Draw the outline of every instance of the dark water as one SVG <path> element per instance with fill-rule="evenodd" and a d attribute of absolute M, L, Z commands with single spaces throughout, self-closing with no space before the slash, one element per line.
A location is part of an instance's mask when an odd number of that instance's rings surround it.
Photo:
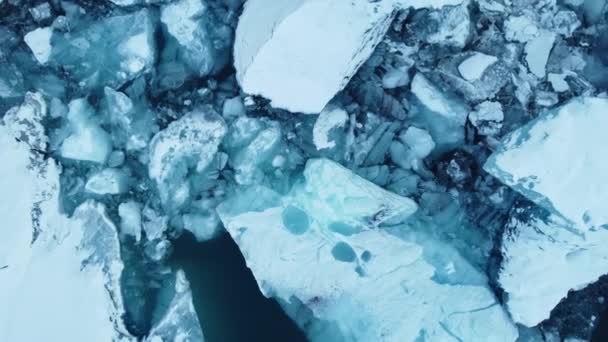
<path fill-rule="evenodd" d="M 237 246 L 227 234 L 210 242 L 198 243 L 187 233 L 175 243 L 174 260 L 178 267 L 183 268 L 191 285 L 194 303 L 207 342 L 252 342 L 259 341 L 268 342 L 272 341 L 291 342 L 307 341 L 305 337 L 295 324 L 286 316 L 275 301 L 265 298 L 261 293 Z"/>

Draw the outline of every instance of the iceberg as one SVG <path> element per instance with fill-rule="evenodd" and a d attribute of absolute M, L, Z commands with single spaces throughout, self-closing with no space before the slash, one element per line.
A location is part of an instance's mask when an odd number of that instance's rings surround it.
<path fill-rule="evenodd" d="M 514 131 L 503 140 L 501 146 L 485 163 L 484 169 L 505 184 L 511 187 L 541 206 L 566 219 L 578 229 L 583 231 L 591 227 L 598 227 L 608 224 L 608 213 L 605 209 L 605 204 L 608 199 L 608 185 L 603 178 L 608 172 L 608 161 L 605 157 L 603 149 L 597 147 L 604 144 L 605 132 L 608 127 L 608 117 L 604 113 L 608 105 L 608 99 L 595 97 L 581 97 L 573 100 L 555 110 L 542 115 L 536 120 Z"/>
<path fill-rule="evenodd" d="M 580 290 L 608 272 L 608 252 L 605 247 L 608 236 L 608 230 L 604 229 L 593 230 L 583 233 L 573 230 L 555 217 L 544 217 L 536 210 L 524 207 L 516 207 L 513 212 L 505 229 L 501 250 L 503 257 L 498 282 L 507 295 L 506 306 L 514 321 L 532 327 L 549 318 L 552 309 L 572 290 Z"/>
<path fill-rule="evenodd" d="M 325 159 L 308 160 L 304 173 L 304 180 L 283 197 L 268 188 L 257 186 L 244 189 L 218 207 L 218 213 L 228 231 L 239 246 L 263 293 L 278 300 L 286 311 L 306 332 L 312 341 L 412 341 L 416 340 L 451 341 L 515 341 L 518 332 L 488 287 L 481 282 L 472 280 L 476 275 L 460 275 L 469 281 L 456 282 L 461 271 L 452 270 L 455 275 L 439 276 L 447 272 L 438 269 L 426 259 L 425 248 L 416 242 L 403 240 L 376 226 L 401 222 L 415 212 L 417 206 L 413 201 L 386 191 L 333 162 Z"/>
<path fill-rule="evenodd" d="M 344 88 L 363 63 L 368 59 L 387 31 L 397 9 L 411 7 L 418 8 L 460 4 L 463 0 L 445 0 L 439 1 L 417 0 L 348 1 L 291 0 L 278 2 L 270 0 L 247 0 L 237 26 L 234 50 L 234 62 L 239 83 L 245 93 L 263 96 L 271 101 L 272 106 L 294 112 L 318 114 L 335 95 Z"/>

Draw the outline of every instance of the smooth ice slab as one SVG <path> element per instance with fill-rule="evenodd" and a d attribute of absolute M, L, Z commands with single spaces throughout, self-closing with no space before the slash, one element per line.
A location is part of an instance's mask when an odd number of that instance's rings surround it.
<path fill-rule="evenodd" d="M 413 6 L 417 8 L 429 6 L 440 7 L 446 4 L 454 5 L 463 2 L 459 0 L 430 1 L 426 0 L 340 1 L 300 0 L 279 1 L 268 0 L 247 0 L 236 31 L 234 56 L 237 79 L 246 93 L 264 96 L 270 100 L 273 106 L 294 112 L 319 113 L 337 92 L 343 89 L 358 69 L 369 57 L 388 29 L 396 8 Z"/>
<path fill-rule="evenodd" d="M 579 227 L 608 225 L 608 212 L 605 207 L 608 200 L 608 182 L 604 179 L 608 173 L 608 160 L 604 151 L 606 132 L 608 128 L 608 116 L 605 111 L 608 106 L 608 99 L 602 98 L 586 97 L 578 98 L 513 132 L 503 140 L 501 148 L 490 157 L 484 167 L 485 170 L 538 204 L 565 218 Z"/>
<path fill-rule="evenodd" d="M 225 226 L 239 246 L 265 295 L 277 298 L 287 313 L 302 327 L 312 341 L 412 341 L 421 339 L 431 341 L 515 341 L 518 332 L 489 289 L 472 268 L 461 269 L 461 258 L 455 256 L 454 262 L 437 269 L 427 259 L 425 248 L 416 243 L 405 241 L 387 233 L 380 228 L 373 229 L 378 220 L 400 217 L 415 210 L 415 204 L 406 198 L 391 194 L 330 161 L 322 160 L 309 160 L 304 173 L 305 181 L 293 188 L 289 195 L 282 197 L 267 188 L 257 186 L 241 192 L 218 207 L 218 212 Z M 437 251 L 449 250 L 439 245 Z"/>
<path fill-rule="evenodd" d="M 518 208 L 508 223 L 502 245 L 503 262 L 500 269 L 499 284 L 507 294 L 506 306 L 515 321 L 530 327 L 534 326 L 549 317 L 552 309 L 572 290 L 578 290 L 595 281 L 604 274 L 608 273 L 608 251 L 605 247 L 608 240 L 608 230 L 602 229 L 588 231 L 583 234 L 573 231 L 549 218 L 544 220 L 523 208 Z"/>

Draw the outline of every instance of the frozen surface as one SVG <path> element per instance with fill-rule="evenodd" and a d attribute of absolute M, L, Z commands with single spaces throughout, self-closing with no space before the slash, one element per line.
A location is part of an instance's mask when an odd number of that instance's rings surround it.
<path fill-rule="evenodd" d="M 608 127 L 608 117 L 605 113 L 608 103 L 608 98 L 584 97 L 575 99 L 563 106 L 542 116 L 537 120 L 513 132 L 503 140 L 501 148 L 493 154 L 484 166 L 485 170 L 537 203 L 563 217 L 581 229 L 585 227 L 598 227 L 608 223 L 608 213 L 605 209 L 605 204 L 608 199 L 608 184 L 603 180 L 608 171 L 608 161 L 605 157 L 603 149 L 598 147 L 604 144 L 605 132 Z"/>
<path fill-rule="evenodd" d="M 608 252 L 605 247 L 608 236 L 608 230 L 602 228 L 581 233 L 573 230 L 551 218 L 543 219 L 539 215 L 530 214 L 523 208 L 517 208 L 507 224 L 507 230 L 503 239 L 502 252 L 504 258 L 499 276 L 499 283 L 508 295 L 506 305 L 511 315 L 516 322 L 532 327 L 549 317 L 551 310 L 572 290 L 578 290 L 595 281 L 604 274 L 608 273 Z"/>
<path fill-rule="evenodd" d="M 217 207 L 219 214 L 226 227 L 239 246 L 265 295 L 276 297 L 290 315 L 302 326 L 313 341 L 333 340 L 392 341 L 415 340 L 421 337 L 428 340 L 455 341 L 515 341 L 517 331 L 488 288 L 479 281 L 470 281 L 476 274 L 463 274 L 461 269 L 443 279 L 438 278 L 435 267 L 426 260 L 424 248 L 417 243 L 402 240 L 379 229 L 371 229 L 380 222 L 399 221 L 412 214 L 416 207 L 409 199 L 388 193 L 329 160 L 308 160 L 304 175 L 305 181 L 282 198 L 271 190 L 263 187 L 252 187 Z"/>

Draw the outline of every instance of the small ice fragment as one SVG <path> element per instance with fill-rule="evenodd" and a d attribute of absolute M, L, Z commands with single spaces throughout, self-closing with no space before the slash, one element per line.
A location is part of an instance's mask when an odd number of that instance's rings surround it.
<path fill-rule="evenodd" d="M 246 114 L 246 110 L 242 100 L 240 96 L 239 96 L 226 100 L 223 105 L 223 109 L 222 113 L 223 117 L 227 119 L 233 117 L 243 116 Z"/>
<path fill-rule="evenodd" d="M 118 212 L 121 219 L 121 223 L 120 226 L 122 234 L 126 235 L 133 236 L 138 243 L 141 238 L 142 227 L 141 204 L 134 201 L 129 201 L 120 204 L 118 208 Z"/>
<path fill-rule="evenodd" d="M 465 80 L 470 81 L 474 81 L 480 79 L 486 69 L 493 64 L 499 60 L 494 56 L 483 54 L 484 53 L 475 52 L 472 56 L 463 61 L 458 67 L 459 73 Z"/>
<path fill-rule="evenodd" d="M 94 113 L 92 108 L 85 99 L 74 99 L 69 104 L 68 119 L 72 133 L 63 142 L 60 148 L 60 154 L 63 158 L 88 161 L 104 164 L 112 150 L 112 145 L 110 136 L 91 119 Z"/>
<path fill-rule="evenodd" d="M 502 106 L 499 102 L 485 101 L 475 107 L 475 110 L 469 114 L 469 120 L 471 123 L 477 130 L 480 135 L 495 135 L 499 133 L 502 127 L 502 123 L 504 119 L 504 115 Z"/>
<path fill-rule="evenodd" d="M 217 236 L 221 230 L 220 220 L 214 212 L 206 215 L 198 214 L 186 214 L 182 216 L 182 218 L 184 225 L 184 229 L 191 232 L 193 234 L 197 241 L 201 242 L 209 240 Z"/>
<path fill-rule="evenodd" d="M 565 79 L 567 75 L 566 73 L 560 74 L 553 73 L 549 73 L 548 76 L 548 80 L 551 84 L 552 87 L 554 91 L 559 92 L 565 92 L 569 90 L 570 89 L 569 85 L 566 81 Z"/>
<path fill-rule="evenodd" d="M 51 39 L 53 32 L 52 27 L 45 27 L 43 28 L 38 28 L 28 33 L 24 36 L 24 40 L 33 53 L 37 61 L 41 64 L 47 63 L 50 57 L 52 48 L 51 43 Z"/>
<path fill-rule="evenodd" d="M 88 180 L 85 186 L 85 190 L 88 192 L 99 195 L 105 195 L 107 194 L 112 195 L 124 193 L 128 190 L 129 182 L 129 178 L 125 171 L 114 168 L 107 168 L 91 176 Z"/>
<path fill-rule="evenodd" d="M 400 140 L 408 146 L 409 146 L 415 157 L 419 159 L 423 159 L 429 155 L 433 150 L 435 148 L 435 144 L 430 134 L 425 130 L 412 126 L 404 132 L 399 136 Z"/>
<path fill-rule="evenodd" d="M 340 128 L 345 126 L 348 120 L 348 114 L 344 109 L 336 107 L 326 107 L 320 114 L 315 123 L 313 129 L 313 141 L 317 149 L 317 150 L 328 149 L 336 146 L 336 142 L 330 139 L 329 135 L 332 130 L 336 128 Z"/>
<path fill-rule="evenodd" d="M 540 78 L 545 77 L 546 70 L 546 66 L 549 56 L 554 44 L 556 37 L 554 33 L 547 31 L 542 31 L 538 36 L 527 43 L 525 47 L 526 59 L 529 70 L 535 75 Z"/>

